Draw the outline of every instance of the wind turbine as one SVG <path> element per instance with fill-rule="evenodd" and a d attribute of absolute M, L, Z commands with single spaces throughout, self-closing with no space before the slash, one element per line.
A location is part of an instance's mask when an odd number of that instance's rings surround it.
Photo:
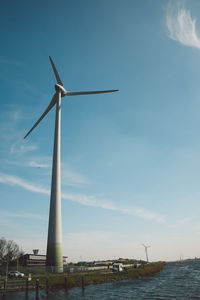
<path fill-rule="evenodd" d="M 148 262 L 148 254 L 147 249 L 152 246 L 148 245 L 150 246 L 147 246 L 143 244 L 142 245 L 143 245 L 145 249 L 147 264 Z"/>
<path fill-rule="evenodd" d="M 50 56 L 49 58 L 56 78 L 55 90 L 56 90 L 51 101 L 45 111 L 24 137 L 25 139 L 42 120 L 52 108 L 56 105 L 56 113 L 55 124 L 54 141 L 53 158 L 52 169 L 51 192 L 50 200 L 49 221 L 48 234 L 47 249 L 46 260 L 47 270 L 49 266 L 52 272 L 58 273 L 63 272 L 62 242 L 61 219 L 61 191 L 60 168 L 60 141 L 61 119 L 61 98 L 68 96 L 85 95 L 107 93 L 119 91 L 117 90 L 87 91 L 80 91 L 70 92 L 65 89 L 54 64 Z"/>

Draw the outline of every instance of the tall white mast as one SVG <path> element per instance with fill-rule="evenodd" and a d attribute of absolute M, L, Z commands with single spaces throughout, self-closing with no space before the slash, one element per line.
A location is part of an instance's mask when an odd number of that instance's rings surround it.
<path fill-rule="evenodd" d="M 53 97 L 50 103 L 42 115 L 25 136 L 25 139 L 40 122 L 53 107 L 56 103 L 56 116 L 55 125 L 54 142 L 53 159 L 52 170 L 51 193 L 50 201 L 49 222 L 48 232 L 47 249 L 47 260 L 46 258 L 47 271 L 56 273 L 63 272 L 62 240 L 62 234 L 61 211 L 61 188 L 60 155 L 60 146 L 61 114 L 61 97 L 69 96 L 84 95 L 97 94 L 115 92 L 119 90 L 88 91 L 84 91 L 72 92 L 66 91 L 61 80 L 54 64 L 50 56 L 51 63 L 57 82 L 55 85 L 56 92 Z"/>
<path fill-rule="evenodd" d="M 60 141 L 61 119 L 61 92 L 58 92 L 58 96 L 56 104 L 56 117 L 55 121 L 54 144 L 53 157 L 52 170 L 51 193 L 50 203 L 49 220 L 48 236 L 47 249 L 47 254 L 46 263 L 47 267 L 51 267 L 52 272 L 63 272 L 63 266 L 62 243 L 62 235 L 61 212 L 61 182 L 60 159 Z"/>

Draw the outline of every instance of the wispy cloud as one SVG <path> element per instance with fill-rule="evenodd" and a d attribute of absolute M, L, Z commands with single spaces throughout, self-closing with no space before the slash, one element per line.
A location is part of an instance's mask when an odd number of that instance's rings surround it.
<path fill-rule="evenodd" d="M 14 222 L 11 220 L 3 216 L 1 216 L 0 220 L 0 224 L 1 230 L 3 227 L 11 229 L 12 231 L 17 229 L 18 225 L 18 224 L 15 223 L 17 222 Z"/>
<path fill-rule="evenodd" d="M 20 167 L 26 167 L 37 168 L 50 169 L 51 167 L 51 157 L 47 156 L 35 156 L 28 158 L 22 157 L 22 159 L 21 160 L 18 156 L 17 159 L 13 159 L 5 160 L 4 158 L 4 162 L 6 162 L 6 164 L 13 165 Z"/>
<path fill-rule="evenodd" d="M 185 217 L 176 221 L 175 223 L 169 226 L 169 227 L 176 228 L 187 226 L 188 226 L 189 222 L 190 224 L 191 222 L 194 218 L 192 216 L 189 216 Z"/>
<path fill-rule="evenodd" d="M 21 155 L 27 152 L 37 150 L 37 146 L 35 145 L 24 145 L 20 142 L 18 146 L 16 144 L 16 148 L 12 145 L 11 152 L 12 154 L 16 153 L 16 159 L 8 160 L 4 160 L 4 162 L 10 165 L 13 165 L 21 167 L 27 167 L 43 169 L 42 175 L 46 175 L 50 176 L 51 174 L 52 162 L 52 158 L 48 156 L 33 156 L 29 158 L 27 158 Z M 63 185 L 80 187 L 84 185 L 88 185 L 89 184 L 89 180 L 79 172 L 75 171 L 69 164 L 65 162 L 61 164 L 62 177 L 62 183 Z"/>
<path fill-rule="evenodd" d="M 79 244 L 91 242 L 91 243 L 95 243 L 99 242 L 101 243 L 105 241 L 106 242 L 110 241 L 114 238 L 118 238 L 121 237 L 119 233 L 107 231 L 92 231 L 88 232 L 75 232 L 69 233 L 65 236 L 63 238 L 71 242 L 72 243 L 79 243 Z"/>
<path fill-rule="evenodd" d="M 32 219 L 43 219 L 47 217 L 47 216 L 42 215 L 38 214 L 34 214 L 29 212 L 21 211 L 23 212 L 17 212 L 7 211 L 1 210 L 0 213 L 1 218 L 2 216 L 4 217 L 11 218 L 15 218 Z"/>
<path fill-rule="evenodd" d="M 9 119 L 14 123 L 15 123 L 19 122 L 24 118 L 20 109 L 13 109 L 9 111 Z"/>
<path fill-rule="evenodd" d="M 38 146 L 33 144 L 29 144 L 24 141 L 23 140 L 22 138 L 18 140 L 10 146 L 10 154 L 12 155 L 16 155 L 20 156 L 28 152 L 37 150 L 38 148 Z"/>
<path fill-rule="evenodd" d="M 170 2 L 170 4 L 167 11 L 166 23 L 169 33 L 169 37 L 172 39 L 177 41 L 186 46 L 197 47 L 195 48 L 200 48 L 200 37 L 197 31 L 196 24 L 196 19 L 192 17 L 190 11 L 186 10 L 184 7 L 180 7 L 180 5 L 177 5 L 177 2 Z"/>
<path fill-rule="evenodd" d="M 49 190 L 45 188 L 42 186 L 36 185 L 32 183 L 30 183 L 26 181 L 19 177 L 11 175 L 8 175 L 4 173 L 0 173 L 0 183 L 4 183 L 13 186 L 18 186 L 26 190 L 33 192 L 45 194 L 49 195 Z"/>
<path fill-rule="evenodd" d="M 47 169 L 51 168 L 51 164 L 50 163 L 48 164 L 49 163 L 44 163 L 32 160 L 28 163 L 28 166 L 35 168 L 40 168 Z"/>
<path fill-rule="evenodd" d="M 1 123 L 0 121 L 1 130 L 0 133 L 0 138 L 6 148 L 6 150 L 9 149 L 9 154 L 17 157 L 24 154 L 25 153 L 36 150 L 38 148 L 36 144 L 31 144 L 30 141 L 24 140 L 23 137 L 25 133 L 24 130 L 20 130 L 20 123 L 25 120 L 29 117 L 27 113 L 23 113 L 23 109 L 22 108 L 15 105 L 10 105 L 6 108 L 6 112 L 0 114 Z"/>
<path fill-rule="evenodd" d="M 14 142 L 21 137 L 23 137 L 23 132 L 19 129 L 18 124 L 21 117 L 21 113 L 19 109 L 14 109 L 11 107 L 8 108 L 6 112 L 0 112 L 0 117 L 1 121 L 0 126 L 1 126 L 0 137 L 3 142 L 7 144 L 13 143 Z"/>
<path fill-rule="evenodd" d="M 61 167 L 62 171 L 62 184 L 70 186 L 76 186 L 76 187 L 84 185 L 89 184 L 89 181 L 82 175 L 78 172 L 73 170 L 72 169 L 69 165 L 70 164 L 62 163 Z"/>
<path fill-rule="evenodd" d="M 142 208 L 137 207 L 133 206 L 125 207 L 117 205 L 111 201 L 105 199 L 99 198 L 96 196 L 90 196 L 83 194 L 62 193 L 62 198 L 68 200 L 76 202 L 87 206 L 98 207 L 104 209 L 121 212 L 122 213 L 136 217 L 140 217 L 146 219 L 153 220 L 161 223 L 165 222 L 165 217 L 161 215 Z M 48 195 L 50 194 L 49 189 L 43 186 L 28 182 L 21 178 L 16 176 L 0 173 L 0 183 L 2 183 L 14 186 L 18 186 L 29 191 L 43 194 Z"/>

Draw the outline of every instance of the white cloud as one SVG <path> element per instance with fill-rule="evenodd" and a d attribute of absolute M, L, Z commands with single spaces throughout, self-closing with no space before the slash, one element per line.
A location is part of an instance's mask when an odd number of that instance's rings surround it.
<path fill-rule="evenodd" d="M 3 234 L 4 230 L 3 228 L 10 229 L 10 234 L 13 232 L 18 232 L 20 236 L 23 232 L 24 234 L 24 219 L 29 219 L 27 220 L 33 219 L 38 221 L 39 220 L 45 220 L 45 222 L 48 218 L 48 216 L 46 215 L 36 214 L 31 212 L 23 211 L 18 211 L 20 212 L 13 211 L 1 210 L 0 213 L 0 225 Z M 13 238 L 14 237 L 10 238 L 13 239 Z M 18 219 L 17 221 L 15 220 Z M 22 221 L 23 219 L 23 223 Z"/>
<path fill-rule="evenodd" d="M 36 219 L 43 219 L 47 217 L 47 216 L 42 215 L 38 214 L 34 214 L 29 212 L 18 212 L 6 211 L 2 210 L 1 209 L 0 214 L 1 217 L 14 218 Z"/>
<path fill-rule="evenodd" d="M 83 244 L 92 243 L 99 243 L 111 241 L 113 238 L 117 238 L 121 237 L 119 233 L 106 231 L 92 231 L 88 232 L 75 232 L 69 233 L 65 236 L 62 238 L 68 240 L 69 242 L 74 244 L 75 243 Z"/>
<path fill-rule="evenodd" d="M 6 164 L 13 165 L 20 167 L 30 167 L 35 168 L 50 169 L 51 167 L 51 158 L 47 156 L 39 156 L 35 157 L 35 156 L 27 160 L 27 158 L 23 156 L 21 160 L 18 156 L 16 160 L 12 159 L 13 160 L 5 160 L 4 158 L 4 161 Z"/>
<path fill-rule="evenodd" d="M 156 213 L 147 210 L 142 208 L 132 206 L 130 207 L 125 207 L 117 205 L 107 199 L 97 198 L 97 196 L 90 196 L 83 194 L 62 193 L 62 198 L 68 200 L 76 202 L 87 206 L 98 207 L 104 209 L 116 211 L 129 215 L 136 217 L 140 217 L 146 219 L 152 220 L 163 223 L 165 222 L 165 217 Z M 21 178 L 16 176 L 4 174 L 5 173 L 0 173 L 0 182 L 6 184 L 14 186 L 18 186 L 29 191 L 48 195 L 50 194 L 49 189 L 43 186 L 28 182 Z"/>
<path fill-rule="evenodd" d="M 23 141 L 19 141 L 19 146 L 13 145 L 12 144 L 11 150 L 11 154 L 16 154 L 16 160 L 12 159 L 13 160 L 5 160 L 4 158 L 4 163 L 21 167 L 28 167 L 42 169 L 44 171 L 39 174 L 43 175 L 46 175 L 51 176 L 52 160 L 52 158 L 48 156 L 33 156 L 29 159 L 21 155 L 25 153 L 25 152 L 37 150 L 37 146 L 35 145 L 26 145 L 20 144 Z M 63 185 L 80 187 L 84 185 L 88 185 L 89 184 L 89 180 L 81 174 L 70 167 L 68 163 L 63 163 L 62 162 L 61 167 L 62 177 L 61 175 L 62 183 Z"/>
<path fill-rule="evenodd" d="M 34 151 L 38 149 L 38 146 L 37 145 L 33 145 L 26 143 L 28 142 L 23 141 L 22 137 L 21 139 L 19 139 L 14 143 L 11 145 L 10 150 L 10 154 L 13 155 L 20 155 L 18 156 L 22 155 L 27 152 Z"/>
<path fill-rule="evenodd" d="M 20 109 L 14 109 L 16 110 L 11 110 L 9 113 L 9 117 L 11 121 L 11 122 L 16 123 L 22 120 L 23 118 L 23 117 L 22 113 Z"/>
<path fill-rule="evenodd" d="M 188 226 L 189 222 L 190 224 L 191 222 L 194 218 L 192 216 L 188 216 L 183 218 L 179 220 L 178 220 L 173 224 L 168 227 L 177 228 L 185 226 Z"/>
<path fill-rule="evenodd" d="M 28 166 L 32 167 L 39 168 L 49 169 L 51 166 L 51 164 L 46 163 L 42 163 L 35 161 L 30 161 L 28 164 Z"/>
<path fill-rule="evenodd" d="M 166 23 L 169 33 L 169 37 L 172 39 L 177 41 L 186 46 L 197 47 L 195 48 L 200 48 L 200 37 L 197 32 L 196 25 L 196 19 L 192 17 L 190 11 L 186 10 L 185 8 L 176 6 L 177 7 L 171 6 L 168 7 L 166 22 Z"/>
<path fill-rule="evenodd" d="M 89 206 L 98 207 L 109 210 L 118 211 L 122 213 L 136 217 L 140 217 L 146 219 L 152 220 L 163 223 L 165 222 L 165 217 L 161 215 L 152 212 L 143 208 L 141 208 L 133 206 L 125 207 L 117 205 L 114 203 L 106 199 L 98 198 L 95 196 L 90 196 L 82 194 L 78 194 L 62 193 L 62 198 L 80 203 L 81 204 Z"/>
<path fill-rule="evenodd" d="M 19 177 L 11 175 L 8 175 L 4 173 L 0 173 L 0 182 L 3 183 L 8 184 L 12 186 L 18 186 L 22 187 L 22 188 L 32 192 L 35 192 L 49 195 L 49 190 L 43 187 L 44 186 L 35 185 L 24 180 Z"/>
<path fill-rule="evenodd" d="M 1 112 L 0 115 L 1 122 L 0 123 L 1 129 L 0 134 L 0 138 L 3 142 L 2 144 L 5 148 L 7 152 L 8 150 L 6 149 L 10 149 L 9 154 L 15 157 L 19 157 L 19 156 L 31 151 L 35 151 L 39 147 L 37 145 L 33 144 L 28 141 L 23 139 L 25 133 L 24 130 L 20 129 L 20 123 L 30 117 L 28 113 L 23 113 L 23 109 L 22 108 L 15 105 L 9 105 L 4 113 Z"/>
<path fill-rule="evenodd" d="M 63 163 L 62 165 L 62 184 L 63 184 L 71 186 L 78 186 L 87 184 L 90 182 L 87 179 L 77 172 L 73 170 L 67 165 L 68 166 L 63 166 Z"/>
<path fill-rule="evenodd" d="M 5 228 L 3 227 L 11 229 L 13 231 L 15 231 L 17 229 L 18 225 L 18 224 L 15 223 L 17 222 L 13 222 L 9 219 L 1 216 L 0 221 L 0 226 L 2 231 L 2 228 Z"/>

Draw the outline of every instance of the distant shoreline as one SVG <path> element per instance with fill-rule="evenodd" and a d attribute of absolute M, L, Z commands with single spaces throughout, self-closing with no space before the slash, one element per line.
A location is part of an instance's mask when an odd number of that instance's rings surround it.
<path fill-rule="evenodd" d="M 112 282 L 131 279 L 140 278 L 153 275 L 163 270 L 164 266 L 165 266 L 165 262 L 156 262 L 158 263 L 153 263 L 142 265 L 138 268 L 130 268 L 125 270 L 121 272 L 114 272 L 107 270 L 102 270 L 100 273 L 99 271 L 93 272 L 92 271 L 85 273 L 80 273 L 78 274 L 79 278 L 84 275 L 84 280 L 85 286 L 90 285 L 100 284 L 101 283 Z M 77 287 L 81 287 L 81 281 L 77 278 L 76 274 L 71 274 L 69 275 L 68 284 L 69 288 Z M 72 275 L 74 275 L 74 279 L 73 277 Z M 54 287 L 56 288 L 56 284 Z"/>
<path fill-rule="evenodd" d="M 80 287 L 84 288 L 88 285 L 92 285 L 109 282 L 114 282 L 118 281 L 138 278 L 142 278 L 147 276 L 151 276 L 163 270 L 166 262 L 158 262 L 154 263 L 146 264 L 140 266 L 139 268 L 129 268 L 123 271 L 119 272 L 114 272 L 110 270 L 92 271 L 87 272 L 75 273 L 65 274 L 67 273 L 59 274 L 39 274 L 33 275 L 32 279 L 29 283 L 29 290 L 31 291 L 35 290 L 36 280 L 39 280 L 39 290 L 44 289 L 63 289 L 67 290 L 76 287 Z M 11 293 L 9 292 L 26 291 L 25 278 L 25 280 L 21 280 L 21 284 L 19 286 L 19 280 L 11 279 L 10 282 L 12 282 L 12 288 L 9 288 L 9 283 L 6 292 Z M 0 294 L 4 293 L 3 287 L 1 282 Z"/>

